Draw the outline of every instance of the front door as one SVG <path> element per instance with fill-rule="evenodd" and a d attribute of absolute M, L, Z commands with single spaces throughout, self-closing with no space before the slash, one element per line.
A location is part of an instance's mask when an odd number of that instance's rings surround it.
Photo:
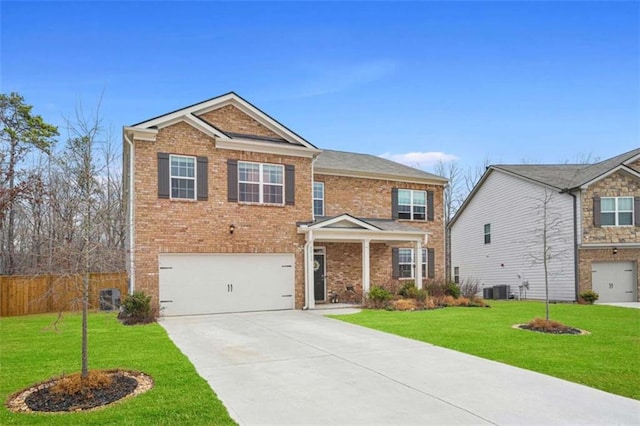
<path fill-rule="evenodd" d="M 314 297 L 315 301 L 325 301 L 325 256 L 324 251 L 316 250 L 314 253 Z"/>

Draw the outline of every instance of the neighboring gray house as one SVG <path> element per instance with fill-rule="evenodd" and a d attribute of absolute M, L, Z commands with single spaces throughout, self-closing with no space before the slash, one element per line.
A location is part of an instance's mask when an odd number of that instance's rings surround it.
<path fill-rule="evenodd" d="M 484 287 L 499 285 L 510 285 L 511 293 L 518 297 L 526 282 L 529 286 L 525 296 L 529 299 L 545 299 L 543 264 L 532 262 L 531 253 L 540 254 L 541 247 L 533 248 L 536 231 L 540 229 L 540 209 L 536 207 L 547 193 L 553 198 L 549 210 L 561 220 L 563 226 L 551 236 L 555 250 L 562 248 L 563 255 L 549 259 L 550 300 L 575 301 L 581 291 L 592 289 L 600 294 L 600 302 L 613 302 L 638 301 L 638 265 L 640 258 L 640 148 L 634 150 L 592 165 L 494 165 L 489 167 L 450 223 L 453 280 L 478 279 Z"/>

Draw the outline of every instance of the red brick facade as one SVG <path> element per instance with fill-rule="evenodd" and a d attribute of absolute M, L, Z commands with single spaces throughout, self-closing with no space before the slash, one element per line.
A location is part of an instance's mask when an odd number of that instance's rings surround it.
<path fill-rule="evenodd" d="M 428 247 L 435 249 L 435 269 L 438 280 L 444 278 L 444 228 L 442 207 L 443 187 L 436 185 L 405 184 L 393 181 L 318 175 L 312 178 L 312 156 L 283 155 L 219 148 L 216 139 L 183 120 L 159 129 L 154 141 L 134 137 L 134 232 L 133 236 L 135 288 L 151 295 L 155 301 L 159 300 L 159 275 L 158 254 L 163 253 L 293 253 L 295 257 L 295 308 L 304 307 L 304 254 L 305 236 L 298 232 L 298 223 L 312 221 L 312 180 L 325 182 L 326 215 L 350 214 L 358 217 L 391 219 L 391 191 L 393 187 L 434 191 L 434 221 L 406 221 L 412 226 L 430 232 Z M 260 205 L 228 201 L 227 163 L 228 159 L 295 166 L 295 205 Z M 208 199 L 200 201 L 167 199 L 158 197 L 158 153 L 164 153 L 207 158 Z M 346 285 L 352 285 L 362 293 L 362 245 L 358 243 L 315 243 L 326 248 L 327 290 L 342 293 Z M 276 138 L 281 137 L 231 104 L 201 114 L 206 122 L 225 132 Z M 386 284 L 391 280 L 391 246 L 383 243 L 371 243 L 371 285 Z M 236 227 L 233 235 L 228 231 L 231 224 Z"/>

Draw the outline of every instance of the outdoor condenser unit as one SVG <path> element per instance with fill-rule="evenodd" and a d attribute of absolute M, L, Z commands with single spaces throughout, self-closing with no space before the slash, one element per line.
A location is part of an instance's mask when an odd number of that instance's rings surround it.
<path fill-rule="evenodd" d="M 106 289 L 101 289 L 99 292 L 99 300 L 100 310 L 106 311 L 119 309 L 120 305 L 120 293 L 119 289 L 115 288 L 108 288 Z"/>

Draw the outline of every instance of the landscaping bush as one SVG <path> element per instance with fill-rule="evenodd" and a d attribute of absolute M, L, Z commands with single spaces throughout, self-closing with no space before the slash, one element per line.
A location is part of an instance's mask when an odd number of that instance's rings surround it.
<path fill-rule="evenodd" d="M 407 299 L 414 299 L 421 303 L 425 303 L 427 296 L 427 292 L 423 289 L 419 289 L 415 287 L 415 283 L 412 281 L 406 281 L 400 289 L 398 293 L 401 296 Z"/>
<path fill-rule="evenodd" d="M 151 306 L 151 296 L 147 296 L 143 291 L 137 291 L 130 295 L 127 296 L 122 303 L 121 307 L 121 311 L 117 317 L 126 325 L 145 324 L 151 323 L 156 321 L 158 316 L 158 311 Z"/>
<path fill-rule="evenodd" d="M 391 304 L 394 310 L 405 311 L 410 311 L 415 310 L 419 308 L 418 304 L 416 300 L 412 298 L 406 298 L 404 299 L 394 300 Z"/>
<path fill-rule="evenodd" d="M 468 278 L 463 280 L 459 286 L 461 296 L 468 298 L 473 300 L 473 299 L 477 298 L 481 290 L 481 285 L 479 279 Z"/>
<path fill-rule="evenodd" d="M 460 288 L 454 283 L 450 283 L 433 281 L 427 284 L 426 289 L 429 295 L 435 298 L 441 298 L 446 296 L 450 296 L 457 299 L 461 295 Z"/>
<path fill-rule="evenodd" d="M 375 308 L 378 309 L 387 307 L 389 301 L 393 298 L 393 294 L 384 288 L 380 286 L 373 286 L 370 290 L 368 294 L 367 301 L 367 307 Z"/>
<path fill-rule="evenodd" d="M 579 294 L 580 298 L 584 303 L 588 304 L 592 304 L 597 300 L 599 299 L 599 294 L 591 290 L 587 290 Z"/>

